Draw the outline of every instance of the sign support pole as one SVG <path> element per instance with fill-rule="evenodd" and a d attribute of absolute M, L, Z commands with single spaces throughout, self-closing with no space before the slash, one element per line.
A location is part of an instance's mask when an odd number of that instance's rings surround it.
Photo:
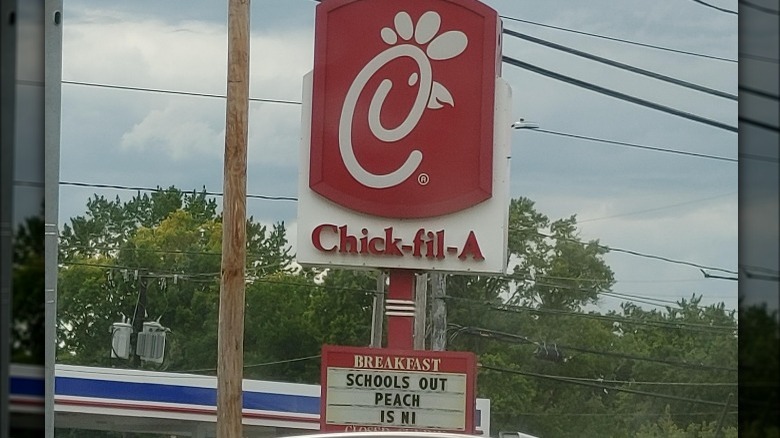
<path fill-rule="evenodd" d="M 370 346 L 373 348 L 382 348 L 382 339 L 385 308 L 385 300 L 386 296 L 385 287 L 386 276 L 385 272 L 382 271 L 377 274 L 377 290 L 376 290 L 373 302 L 372 324 L 371 341 Z"/>
<path fill-rule="evenodd" d="M 426 330 L 427 299 L 428 281 L 429 275 L 426 273 L 422 273 L 416 276 L 415 297 L 414 295 L 415 305 L 414 330 L 414 350 L 425 350 Z"/>
<path fill-rule="evenodd" d="M 387 348 L 413 350 L 414 319 L 415 313 L 414 308 L 415 272 L 411 270 L 393 269 L 389 271 L 389 282 L 387 304 L 386 309 L 388 330 L 387 331 Z"/>
<path fill-rule="evenodd" d="M 248 126 L 249 56 L 249 0 L 228 0 L 228 57 L 224 176 L 223 221 L 221 274 L 218 339 L 217 390 L 217 425 L 216 430 L 218 438 L 234 438 L 242 436 L 242 402 L 244 314 L 245 291 L 246 237 L 246 181 Z"/>

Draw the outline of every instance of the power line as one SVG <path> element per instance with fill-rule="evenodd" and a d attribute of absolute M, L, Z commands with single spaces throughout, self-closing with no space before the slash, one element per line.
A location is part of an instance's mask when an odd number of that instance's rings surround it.
<path fill-rule="evenodd" d="M 704 6 L 723 12 L 736 15 L 738 11 L 735 11 L 719 7 L 703 1 L 701 0 L 691 0 L 693 1 Z"/>
<path fill-rule="evenodd" d="M 502 15 L 500 15 L 501 18 L 509 20 L 538 26 L 558 30 L 609 40 L 649 48 L 661 50 L 676 53 L 723 61 L 737 63 L 737 60 L 687 51 L 670 48 L 623 39 L 596 34 L 540 23 Z"/>
<path fill-rule="evenodd" d="M 577 224 L 592 222 L 620 217 L 653 212 L 676 207 L 686 206 L 695 203 L 703 202 L 728 196 L 731 196 L 738 192 L 732 192 L 710 197 L 697 199 L 674 204 L 629 212 L 600 217 L 583 219 L 577 219 Z"/>
<path fill-rule="evenodd" d="M 738 54 L 740 58 L 751 59 L 769 63 L 780 63 L 780 59 L 761 55 L 741 52 Z"/>
<path fill-rule="evenodd" d="M 132 186 L 108 184 L 91 183 L 64 181 L 60 181 L 58 185 L 69 186 L 83 187 L 136 191 L 161 192 L 167 190 L 160 187 L 154 188 L 138 186 Z M 299 198 L 290 196 L 279 196 L 252 194 L 247 194 L 246 197 L 250 199 L 257 199 L 277 201 L 292 201 L 297 202 Z M 222 192 L 201 191 L 200 193 L 211 196 L 223 196 Z"/>
<path fill-rule="evenodd" d="M 577 412 L 573 413 L 569 412 L 522 412 L 520 413 L 513 413 L 519 417 L 536 416 L 552 416 L 556 417 L 563 416 L 590 417 L 619 417 L 623 416 L 628 417 L 651 417 L 655 418 L 659 416 L 659 413 L 636 412 L 611 412 L 589 413 Z M 669 415 L 674 416 L 709 416 L 722 415 L 721 411 L 715 412 L 669 412 Z M 729 411 L 727 415 L 737 415 L 740 411 Z"/>
<path fill-rule="evenodd" d="M 619 299 L 620 301 L 635 302 L 646 304 L 659 307 L 670 307 L 670 305 L 680 308 L 678 303 L 670 300 L 666 300 L 650 298 L 646 298 L 609 292 L 602 292 L 598 294 L 611 298 Z"/>
<path fill-rule="evenodd" d="M 246 369 L 256 368 L 269 366 L 281 364 L 286 364 L 296 362 L 304 361 L 321 358 L 321 355 L 311 355 L 311 356 L 282 360 L 280 360 L 262 363 L 243 365 L 243 368 Z M 215 368 L 208 368 L 204 369 L 196 369 L 192 370 L 176 371 L 182 373 L 192 373 L 211 372 L 215 372 L 218 370 Z"/>
<path fill-rule="evenodd" d="M 585 288 L 575 285 L 570 285 L 550 283 L 541 282 L 534 278 L 514 275 L 510 276 L 503 276 L 498 278 L 517 281 L 522 280 L 532 282 L 534 286 L 547 287 L 552 288 L 592 292 L 598 295 L 612 296 L 614 298 L 618 298 L 624 301 L 634 301 L 661 307 L 669 307 L 669 304 L 672 304 L 679 308 L 683 307 L 676 301 L 659 299 L 654 297 L 640 296 L 616 292 L 609 290 L 602 290 Z M 583 279 L 571 278 L 567 278 L 557 277 L 560 279 L 575 281 L 587 281 Z M 541 275 L 538 275 L 543 278 L 554 278 Z"/>
<path fill-rule="evenodd" d="M 753 94 L 769 99 L 780 100 L 780 96 L 776 94 L 772 94 L 772 93 L 743 85 L 739 85 L 738 90 Z"/>
<path fill-rule="evenodd" d="M 447 295 L 444 298 L 448 300 L 458 301 L 462 301 L 483 306 L 497 311 L 515 313 L 525 312 L 565 316 L 579 317 L 629 325 L 639 325 L 665 329 L 684 330 L 712 334 L 722 334 L 723 332 L 736 331 L 736 327 L 718 326 L 677 322 L 671 322 L 643 320 L 612 315 L 607 315 L 541 308 L 535 308 L 524 306 L 504 304 L 500 304 L 478 300 Z"/>
<path fill-rule="evenodd" d="M 659 152 L 669 153 L 687 156 L 732 162 L 738 162 L 738 159 L 707 154 L 686 151 L 638 144 L 620 141 L 599 138 L 550 130 L 539 128 L 525 130 L 527 131 L 538 132 L 554 135 L 609 144 Z"/>
<path fill-rule="evenodd" d="M 636 251 L 628 250 L 601 245 L 598 246 L 609 251 L 617 252 L 621 252 L 640 257 L 650 258 L 676 264 L 680 264 L 704 269 L 724 272 L 737 275 L 737 272 L 721 268 L 708 266 L 686 261 L 671 259 L 666 257 L 647 254 Z M 60 181 L 59 184 L 63 185 L 85 187 L 137 191 L 149 191 L 156 192 L 165 190 L 159 187 L 155 188 L 144 187 L 88 183 Z M 297 197 L 258 195 L 246 194 L 247 198 L 270 200 L 297 201 Z M 222 196 L 222 193 L 216 192 L 202 191 L 207 195 L 218 196 Z M 549 235 L 536 231 L 541 237 L 554 238 L 556 237 Z M 572 239 L 563 239 L 578 243 L 584 244 L 585 243 Z"/>
<path fill-rule="evenodd" d="M 656 393 L 625 388 L 601 385 L 592 383 L 573 380 L 564 377 L 547 375 L 491 366 L 483 364 L 478 365 L 478 368 L 493 371 L 520 375 L 550 380 L 579 385 L 610 391 L 622 392 L 684 402 L 709 405 L 713 406 L 726 407 L 725 403 L 716 402 L 712 401 L 682 397 L 671 395 Z"/>
<path fill-rule="evenodd" d="M 687 88 L 717 96 L 733 100 L 737 100 L 737 96 L 693 83 L 650 71 L 609 59 L 578 50 L 514 31 L 504 28 L 503 33 L 511 36 L 572 54 L 608 65 L 660 80 Z"/>
<path fill-rule="evenodd" d="M 596 243 L 596 246 L 611 252 L 619 252 L 639 257 L 663 261 L 669 263 L 683 265 L 703 269 L 723 272 L 731 274 L 738 275 L 738 272 L 722 268 L 703 265 L 689 261 L 681 260 L 630 250 L 613 247 Z M 589 243 L 570 238 L 558 237 L 543 233 L 537 230 L 534 230 L 539 236 L 548 238 L 557 239 L 584 245 L 588 245 Z"/>
<path fill-rule="evenodd" d="M 540 342 L 532 341 L 526 337 L 509 333 L 476 327 L 463 327 L 458 330 L 461 333 L 517 343 L 531 344 L 537 347 L 548 347 L 579 352 L 583 353 L 613 357 L 621 359 L 643 361 L 657 363 L 677 367 L 701 370 L 737 372 L 737 368 L 724 367 L 720 366 L 668 360 L 649 357 L 636 356 L 622 353 L 594 350 L 586 348 L 563 345 L 558 343 Z"/>
<path fill-rule="evenodd" d="M 740 382 L 673 382 L 651 381 L 636 381 L 616 380 L 596 378 L 586 378 L 566 377 L 571 380 L 590 381 L 596 383 L 611 383 L 616 384 L 637 385 L 660 386 L 677 386 L 700 387 L 729 387 L 738 386 Z"/>
<path fill-rule="evenodd" d="M 86 82 L 62 80 L 62 84 L 76 85 L 103 88 L 136 91 L 159 93 L 165 94 L 182 95 L 200 97 L 218 98 L 225 99 L 226 95 L 180 91 L 129 86 L 116 85 Z M 299 101 L 261 98 L 250 98 L 247 100 L 258 102 L 283 104 L 300 105 L 303 103 Z"/>
<path fill-rule="evenodd" d="M 643 106 L 707 125 L 733 132 L 738 132 L 738 128 L 710 119 L 649 101 L 619 92 L 561 74 L 506 56 L 502 56 L 503 61 L 520 68 L 573 85 L 615 98 Z"/>
<path fill-rule="evenodd" d="M 771 157 L 762 155 L 746 153 L 739 153 L 739 157 L 749 160 L 760 161 L 772 163 L 780 163 L 780 158 L 776 157 Z"/>
<path fill-rule="evenodd" d="M 767 130 L 772 131 L 777 133 L 780 132 L 780 127 L 776 126 L 760 121 L 741 116 L 738 116 L 738 122 L 743 123 L 757 127 Z"/>
<path fill-rule="evenodd" d="M 770 14 L 776 15 L 780 15 L 780 10 L 777 10 L 765 7 L 746 0 L 739 0 L 739 4 L 746 6 L 765 13 Z"/>
<path fill-rule="evenodd" d="M 780 281 L 780 275 L 776 271 L 773 273 L 760 273 L 748 267 L 742 267 L 742 269 L 748 279 L 754 279 L 759 280 L 772 281 L 776 282 Z"/>
<path fill-rule="evenodd" d="M 78 266 L 100 268 L 118 271 L 127 271 L 128 275 L 137 271 L 147 271 L 142 275 L 144 278 L 167 279 L 177 279 L 182 281 L 199 282 L 204 282 L 196 277 L 216 277 L 205 281 L 211 284 L 222 272 L 198 273 L 187 273 L 181 272 L 149 270 L 149 268 L 145 268 L 97 263 L 92 263 L 69 261 L 62 261 L 61 264 L 68 266 Z M 262 278 L 255 278 L 248 274 L 245 279 L 249 282 L 295 286 L 301 288 L 311 288 L 357 292 L 372 296 L 377 293 L 375 289 L 366 289 L 335 286 L 313 283 L 300 283 Z M 276 265 L 267 265 L 258 268 L 272 267 Z M 251 268 L 247 270 L 258 269 L 256 268 Z"/>

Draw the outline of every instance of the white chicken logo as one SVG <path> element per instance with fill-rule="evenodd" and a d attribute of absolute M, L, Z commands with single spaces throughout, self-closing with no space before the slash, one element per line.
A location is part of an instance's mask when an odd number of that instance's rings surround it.
<path fill-rule="evenodd" d="M 370 79 L 385 65 L 400 57 L 408 57 L 415 61 L 419 71 L 411 73 L 408 79 L 408 86 L 418 86 L 417 95 L 405 119 L 395 128 L 385 128 L 380 120 L 380 111 L 394 83 L 389 79 L 382 80 L 371 100 L 368 113 L 368 124 L 373 135 L 381 141 L 389 143 L 398 141 L 409 135 L 418 124 L 425 109 L 440 109 L 444 104 L 455 105 L 452 95 L 443 85 L 433 80 L 431 60 L 446 60 L 459 56 L 466 48 L 469 40 L 462 31 L 452 30 L 439 34 L 441 19 L 438 13 L 431 11 L 424 12 L 415 27 L 408 12 L 400 11 L 394 18 L 394 29 L 383 27 L 380 34 L 383 41 L 391 46 L 372 58 L 362 69 L 355 78 L 346 95 L 339 122 L 339 147 L 341 156 L 347 170 L 358 182 L 367 187 L 379 189 L 393 187 L 407 180 L 415 171 L 423 160 L 423 153 L 414 149 L 399 168 L 386 174 L 375 174 L 365 169 L 356 158 L 352 141 L 352 126 L 358 98 Z"/>

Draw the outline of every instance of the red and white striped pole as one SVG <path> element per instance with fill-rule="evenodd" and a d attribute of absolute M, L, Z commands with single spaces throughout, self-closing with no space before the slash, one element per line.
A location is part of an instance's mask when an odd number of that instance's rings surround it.
<path fill-rule="evenodd" d="M 394 349 L 413 349 L 415 306 L 414 296 L 415 290 L 415 271 L 409 270 L 395 269 L 389 271 L 389 285 L 385 308 L 385 312 L 387 316 L 387 348 Z"/>

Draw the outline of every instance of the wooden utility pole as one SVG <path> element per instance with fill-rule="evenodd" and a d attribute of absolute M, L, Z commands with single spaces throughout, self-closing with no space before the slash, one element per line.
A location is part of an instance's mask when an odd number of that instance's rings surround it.
<path fill-rule="evenodd" d="M 245 293 L 246 235 L 246 183 L 248 119 L 249 61 L 249 0 L 228 0 L 228 58 L 224 174 L 222 253 L 218 339 L 217 392 L 217 438 L 234 438 L 242 436 L 242 401 L 244 314 Z"/>

